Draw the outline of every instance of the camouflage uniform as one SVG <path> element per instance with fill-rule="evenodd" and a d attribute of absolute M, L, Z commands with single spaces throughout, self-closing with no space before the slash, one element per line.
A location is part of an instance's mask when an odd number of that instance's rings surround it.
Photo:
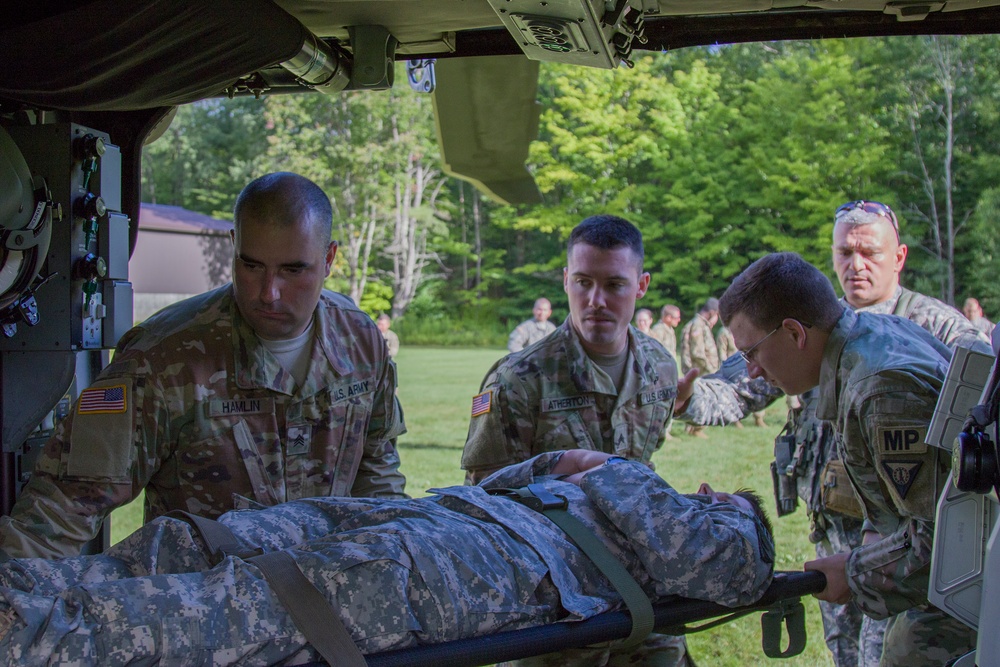
<path fill-rule="evenodd" d="M 652 455 L 664 442 L 663 432 L 672 415 L 677 379 L 676 364 L 656 341 L 629 327 L 629 363 L 620 395 L 606 374 L 587 355 L 568 319 L 553 334 L 526 351 L 509 355 L 499 360 L 488 372 L 483 382 L 480 396 L 485 398 L 486 408 L 472 419 L 461 465 L 468 472 L 470 481 L 478 481 L 484 472 L 525 460 L 542 452 L 578 448 L 607 452 L 648 463 Z"/>
<path fill-rule="evenodd" d="M 398 353 L 400 345 L 400 342 L 397 334 L 390 329 L 381 333 L 387 345 L 389 355 L 392 360 Z"/>
<path fill-rule="evenodd" d="M 692 368 L 696 368 L 704 375 L 716 372 L 720 367 L 720 361 L 717 347 L 712 332 L 712 327 L 702 315 L 698 314 L 683 327 L 681 335 L 681 372 L 685 373 Z"/>
<path fill-rule="evenodd" d="M 720 326 L 718 335 L 716 337 L 716 343 L 719 359 L 727 359 L 731 356 L 739 352 L 732 333 L 726 326 Z"/>
<path fill-rule="evenodd" d="M 576 621 L 622 607 L 609 581 L 560 529 L 537 512 L 476 486 L 431 490 L 439 495 L 409 500 L 329 498 L 304 499 L 268 509 L 231 512 L 220 518 L 248 549 L 287 550 L 305 577 L 329 600 L 363 653 L 374 653 L 564 621 Z M 6 664 L 117 665 L 176 661 L 186 664 L 298 664 L 319 660 L 252 562 L 230 556 L 210 570 L 202 543 L 185 522 L 162 516 L 104 554 L 56 561 L 16 560 L 0 566 L 0 654 Z M 626 568 L 653 601 L 677 595 L 733 606 L 752 603 L 762 595 L 772 579 L 773 545 L 753 514 L 728 504 L 710 504 L 702 497 L 681 495 L 643 465 L 624 463 L 602 466 L 586 476 L 579 487 L 546 475 L 562 453 L 552 453 L 499 472 L 487 482 L 493 487 L 518 487 L 534 481 L 569 499 L 568 511 L 584 523 Z"/>
<path fill-rule="evenodd" d="M 806 504 L 812 527 L 810 538 L 816 545 L 816 555 L 820 558 L 847 551 L 862 543 L 861 520 L 825 508 L 822 498 L 823 472 L 829 460 L 837 458 L 832 426 L 816 418 L 816 389 L 801 395 L 801 409 L 791 409 L 787 430 L 795 437 L 797 457 L 794 463 L 797 494 Z M 695 384 L 702 398 L 709 396 L 710 401 L 690 402 L 683 418 L 699 423 L 726 423 L 781 396 L 781 391 L 761 379 L 752 380 L 747 376 L 742 358 L 735 356 L 726 361 L 720 374 L 708 382 L 700 380 Z M 992 353 L 985 338 L 976 332 L 959 311 L 933 298 L 898 287 L 891 299 L 856 311 L 880 314 L 895 314 L 913 321 L 951 348 L 962 346 L 986 353 Z M 838 605 L 819 601 L 827 643 L 837 666 L 876 664 L 881 651 L 885 622 L 865 617 L 853 603 Z M 734 383 L 732 392 L 728 384 L 719 381 L 724 377 Z"/>
<path fill-rule="evenodd" d="M 529 319 L 518 325 L 512 332 L 509 337 L 507 348 L 511 353 L 520 351 L 544 338 L 556 330 L 556 326 L 551 321 L 539 322 L 534 319 Z"/>
<path fill-rule="evenodd" d="M 651 327 L 650 335 L 661 343 L 671 356 L 677 359 L 677 338 L 675 329 L 660 321 Z"/>
<path fill-rule="evenodd" d="M 124 335 L 113 359 L 46 445 L 32 477 L 10 515 L 0 520 L 0 546 L 8 555 L 49 557 L 75 554 L 95 534 L 108 512 L 132 500 L 144 489 L 146 521 L 176 508 L 211 517 L 252 502 L 269 506 L 295 498 L 335 495 L 403 497 L 404 484 L 394 440 L 404 430 L 402 413 L 395 396 L 395 370 L 375 323 L 343 295 L 323 291 L 314 319 L 314 338 L 308 375 L 301 387 L 266 349 L 239 314 L 228 285 L 169 307 Z"/>
<path fill-rule="evenodd" d="M 630 326 L 626 374 L 620 394 L 608 376 L 586 354 L 568 318 L 554 333 L 524 352 L 511 354 L 497 362 L 487 374 L 476 399 L 462 461 L 468 481 L 478 481 L 487 472 L 548 451 L 582 448 L 612 453 L 649 464 L 651 456 L 665 442 L 665 430 L 671 418 L 676 394 L 677 373 L 676 364 L 659 343 Z M 638 649 L 614 655 L 616 659 L 642 655 L 648 664 L 685 665 L 686 647 L 683 637 L 653 635 Z M 610 655 L 608 649 L 564 652 L 517 663 L 522 666 L 580 664 L 590 666 L 605 664 Z"/>
<path fill-rule="evenodd" d="M 883 665 L 938 665 L 975 647 L 975 632 L 926 602 L 936 503 L 950 470 L 950 452 L 923 443 L 950 358 L 950 350 L 923 329 L 902 319 L 846 311 L 827 343 L 817 399 L 817 418 L 833 422 L 837 441 L 835 446 L 864 510 L 865 530 L 874 530 L 882 537 L 878 542 L 853 548 L 847 567 L 848 582 L 855 602 L 867 616 L 877 619 L 888 618 L 882 660 Z"/>

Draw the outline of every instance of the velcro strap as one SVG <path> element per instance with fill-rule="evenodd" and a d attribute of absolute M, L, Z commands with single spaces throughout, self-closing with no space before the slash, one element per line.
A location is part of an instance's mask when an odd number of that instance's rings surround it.
<path fill-rule="evenodd" d="M 367 663 L 339 616 L 335 612 L 326 598 L 302 573 L 291 555 L 282 550 L 251 557 L 248 561 L 259 568 L 276 596 L 289 613 L 296 627 L 329 664 L 338 667 L 367 667 Z"/>

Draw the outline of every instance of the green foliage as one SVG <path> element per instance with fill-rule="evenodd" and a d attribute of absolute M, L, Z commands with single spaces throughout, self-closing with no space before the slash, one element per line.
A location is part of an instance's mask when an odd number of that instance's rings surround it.
<path fill-rule="evenodd" d="M 430 99 L 402 87 L 390 91 L 207 101 L 182 108 L 165 136 L 145 150 L 144 197 L 226 217 L 237 192 L 249 178 L 271 170 L 292 169 L 315 179 L 332 197 L 339 250 L 332 284 L 375 312 L 388 309 L 428 335 L 437 330 L 452 341 L 457 328 L 440 322 L 464 322 L 468 310 L 486 313 L 504 330 L 524 319 L 536 297 L 548 296 L 560 321 L 566 314 L 561 284 L 567 233 L 585 216 L 600 213 L 622 214 L 644 231 L 651 285 L 644 305 L 654 308 L 671 301 L 689 312 L 707 296 L 720 294 L 739 271 L 767 252 L 792 249 L 830 273 L 829 250 L 833 209 L 844 201 L 860 198 L 884 200 L 899 212 L 910 251 L 904 283 L 937 296 L 977 294 L 995 315 L 1000 298 L 982 266 L 991 256 L 988 192 L 1000 178 L 1000 84 L 1000 40 L 996 36 L 891 38 L 727 45 L 640 56 L 634 69 L 610 71 L 543 64 L 539 80 L 540 128 L 528 161 L 545 198 L 543 205 L 511 207 L 485 201 L 465 183 L 441 177 Z"/>

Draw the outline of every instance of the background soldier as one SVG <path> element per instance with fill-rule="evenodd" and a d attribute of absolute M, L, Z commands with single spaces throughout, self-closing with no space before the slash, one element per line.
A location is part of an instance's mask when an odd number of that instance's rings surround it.
<path fill-rule="evenodd" d="M 720 363 L 718 351 L 712 331 L 718 320 L 718 299 L 710 297 L 692 319 L 683 327 L 681 335 L 681 369 L 684 374 L 695 368 L 701 375 L 706 375 L 719 371 Z M 686 424 L 685 429 L 688 434 L 701 438 L 707 438 L 703 426 L 696 424 Z"/>
<path fill-rule="evenodd" d="M 518 325 L 510 334 L 507 347 L 510 353 L 519 351 L 535 343 L 556 330 L 555 325 L 548 321 L 552 312 L 550 301 L 544 298 L 538 298 L 533 307 L 533 318 L 525 321 Z"/>
<path fill-rule="evenodd" d="M 328 197 L 316 184 L 294 173 L 274 173 L 252 181 L 238 196 L 235 207 L 233 283 L 164 309 L 122 337 L 113 359 L 47 443 L 30 480 L 10 514 L 0 519 L 0 545 L 7 556 L 72 556 L 97 533 L 106 515 L 144 491 L 146 521 L 176 509 L 212 517 L 239 506 L 272 505 L 294 498 L 334 495 L 405 497 L 394 438 L 405 431 L 395 393 L 395 370 L 373 321 L 344 296 L 322 289 L 338 248 L 331 240 L 332 212 Z"/>
<path fill-rule="evenodd" d="M 640 332 L 646 335 L 651 335 L 651 329 L 653 321 L 652 311 L 644 308 L 637 310 L 635 318 L 635 326 Z"/>
<path fill-rule="evenodd" d="M 486 375 L 479 395 L 473 398 L 472 419 L 461 463 L 470 482 L 477 482 L 500 467 L 521 461 L 543 452 L 580 447 L 646 462 L 665 440 L 665 428 L 672 417 L 677 381 L 676 363 L 658 342 L 630 327 L 636 303 L 646 292 L 651 277 L 643 269 L 642 233 L 631 223 L 617 216 L 601 215 L 585 219 L 572 231 L 568 241 L 564 286 L 569 302 L 569 316 L 555 332 L 532 347 L 499 360 Z M 684 639 L 653 634 L 629 659 L 652 664 L 687 665 Z M 607 649 L 590 649 L 560 653 L 523 662 L 521 664 L 589 667 L 605 665 L 616 653 Z"/>
<path fill-rule="evenodd" d="M 681 311 L 676 305 L 666 305 L 661 310 L 661 319 L 651 329 L 650 334 L 659 341 L 675 360 L 677 359 L 677 345 L 676 328 L 681 320 Z"/>
<path fill-rule="evenodd" d="M 992 336 L 994 324 L 985 317 L 980 304 L 977 299 L 969 297 L 965 302 L 963 308 L 963 312 L 972 325 L 988 337 Z"/>
<path fill-rule="evenodd" d="M 383 313 L 377 317 L 376 325 L 385 340 L 390 358 L 394 359 L 398 353 L 400 344 L 399 339 L 397 334 L 391 330 L 391 319 L 388 315 Z"/>

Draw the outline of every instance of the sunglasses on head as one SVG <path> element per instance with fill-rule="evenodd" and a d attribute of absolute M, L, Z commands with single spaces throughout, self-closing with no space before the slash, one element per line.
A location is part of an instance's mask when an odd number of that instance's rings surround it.
<path fill-rule="evenodd" d="M 859 209 L 865 212 L 885 217 L 891 224 L 896 234 L 898 241 L 899 237 L 899 226 L 897 217 L 890 207 L 880 202 L 874 201 L 857 200 L 848 202 L 838 207 L 835 213 L 835 221 L 838 221 L 849 212 Z"/>

